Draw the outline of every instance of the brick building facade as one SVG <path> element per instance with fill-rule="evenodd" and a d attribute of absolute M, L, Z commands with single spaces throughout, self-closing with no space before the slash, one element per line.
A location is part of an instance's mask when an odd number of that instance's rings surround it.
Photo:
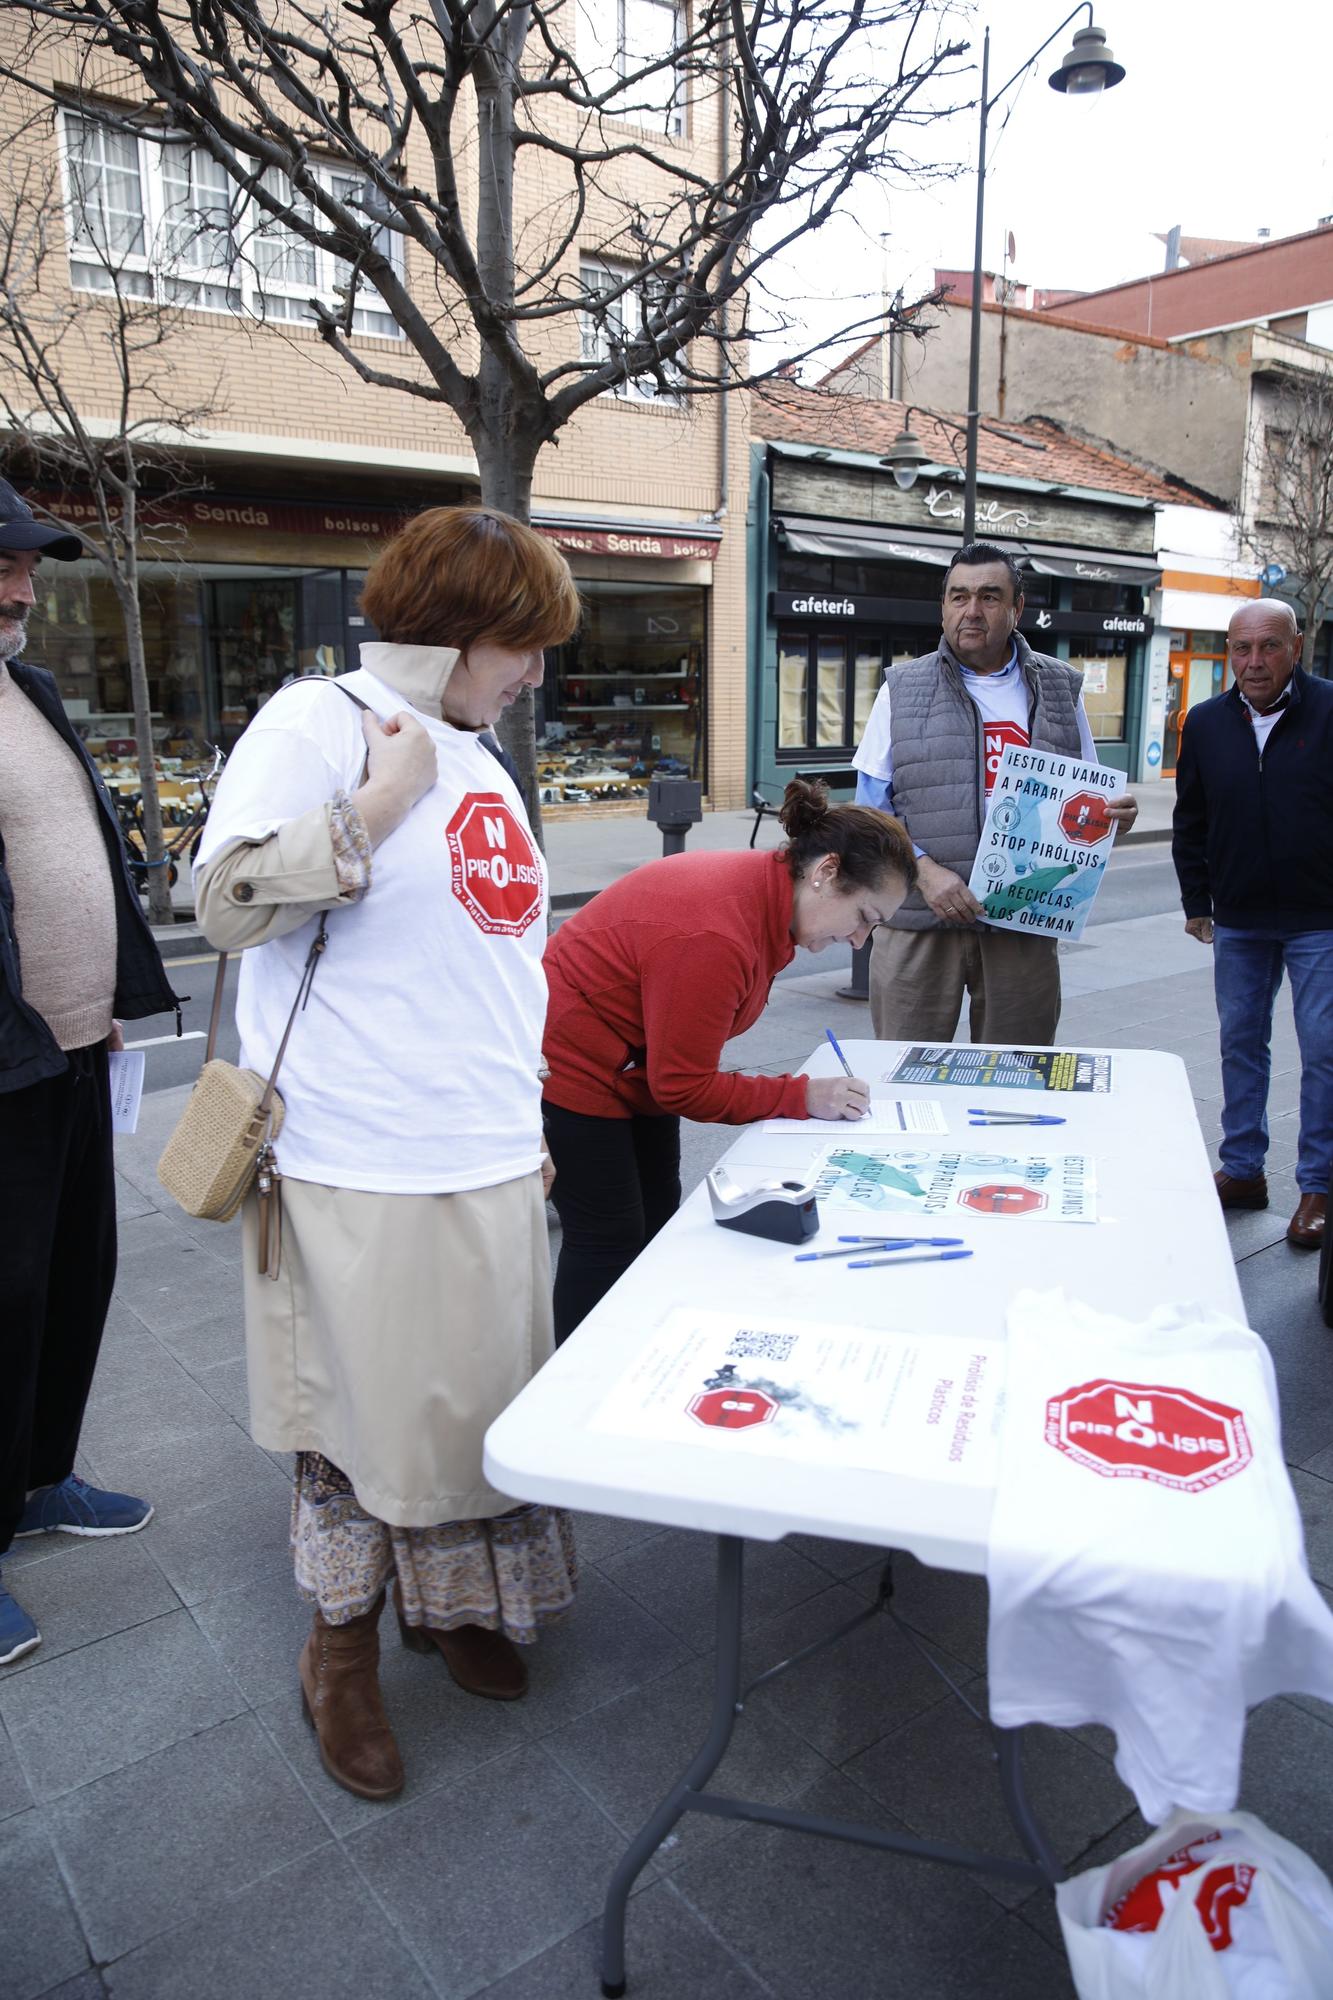
<path fill-rule="evenodd" d="M 142 590 L 157 745 L 164 760 L 189 762 L 208 741 L 232 742 L 262 700 L 290 674 L 354 666 L 357 641 L 372 636 L 358 608 L 359 582 L 376 550 L 405 514 L 479 496 L 478 466 L 465 432 L 447 405 L 362 381 L 326 346 L 302 309 L 303 296 L 332 293 L 333 260 L 303 250 L 294 235 L 258 247 L 230 267 L 201 230 L 189 250 L 165 264 L 160 253 L 175 174 L 207 176 L 208 162 L 181 145 L 178 163 L 148 127 L 139 139 L 96 117 L 102 104 L 123 114 L 137 99 L 124 74 L 75 72 L 74 56 L 48 52 L 46 79 L 68 95 L 65 106 L 36 119 L 13 90 L 4 111 L 9 184 L 56 189 L 41 291 L 57 312 L 71 298 L 80 306 L 63 364 L 81 416 L 95 428 L 113 426 L 117 390 L 104 338 L 97 242 L 114 242 L 121 281 L 146 292 L 169 281 L 180 318 L 153 365 L 162 414 L 199 407 L 204 414 L 178 442 L 199 487 L 165 509 L 178 542 L 167 560 L 147 559 Z M 532 521 L 565 547 L 585 600 L 581 633 L 550 660 L 539 710 L 545 804 L 635 796 L 658 761 L 701 777 L 715 806 L 739 804 L 745 785 L 745 557 L 743 496 L 748 456 L 746 397 L 607 394 L 586 406 L 538 457 Z M 52 666 L 84 735 L 112 762 L 131 735 L 126 650 L 113 594 L 90 559 L 49 578 L 34 649 Z M 353 345 L 368 366 L 425 383 L 426 369 L 372 294 L 358 313 Z M 721 143 L 715 121 L 704 109 L 664 143 L 704 166 Z M 519 233 L 552 199 L 540 172 L 525 164 L 518 183 Z M 424 252 L 407 245 L 404 278 L 416 299 L 437 297 L 438 275 Z M 652 187 L 642 161 L 625 168 L 619 193 L 643 201 Z M 580 342 L 579 318 L 557 320 L 550 341 Z M 78 493 L 51 494 L 74 519 L 90 517 Z M 609 217 L 591 205 L 589 241 L 604 241 Z M 29 467 L 10 450 L 9 470 L 30 485 Z"/>

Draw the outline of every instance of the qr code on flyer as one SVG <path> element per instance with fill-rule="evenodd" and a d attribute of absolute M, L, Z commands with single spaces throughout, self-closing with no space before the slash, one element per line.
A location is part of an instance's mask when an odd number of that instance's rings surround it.
<path fill-rule="evenodd" d="M 741 1329 L 733 1338 L 727 1350 L 728 1359 L 763 1359 L 773 1361 L 785 1361 L 791 1358 L 797 1338 L 795 1334 Z"/>

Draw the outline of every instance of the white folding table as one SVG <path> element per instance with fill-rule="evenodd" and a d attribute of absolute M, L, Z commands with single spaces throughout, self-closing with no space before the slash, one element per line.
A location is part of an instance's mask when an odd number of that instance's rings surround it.
<path fill-rule="evenodd" d="M 712 1721 L 699 1752 L 629 1846 L 609 1886 L 604 1922 L 601 1990 L 610 1997 L 624 1993 L 624 1911 L 635 1878 L 685 1810 L 751 1820 L 887 1849 L 1028 1882 L 1052 1883 L 1060 1869 L 1023 1793 L 1018 1732 L 995 1731 L 1001 1787 L 1028 1862 L 707 1793 L 704 1789 L 724 1754 L 743 1702 L 739 1666 L 744 1537 L 773 1542 L 798 1531 L 910 1552 L 927 1565 L 984 1575 L 992 1489 L 751 1454 L 732 1460 L 690 1442 L 612 1435 L 589 1424 L 641 1345 L 674 1307 L 736 1312 L 1002 1341 L 1009 1298 L 1024 1287 L 1055 1288 L 1131 1320 L 1165 1302 L 1193 1300 L 1244 1319 L 1233 1261 L 1182 1061 L 1160 1051 L 1112 1050 L 1112 1088 L 1107 1094 L 886 1082 L 905 1044 L 844 1042 L 851 1068 L 879 1095 L 936 1099 L 949 1117 L 949 1139 L 906 1138 L 904 1144 L 1081 1153 L 1096 1160 L 1097 1222 L 1042 1224 L 979 1216 L 958 1230 L 976 1253 L 965 1261 L 852 1272 L 840 1261 L 794 1264 L 794 1248 L 717 1228 L 702 1186 L 488 1432 L 484 1465 L 493 1485 L 516 1498 L 709 1532 L 718 1537 L 717 1650 Z M 742 1184 L 771 1175 L 792 1179 L 824 1139 L 854 1137 L 851 1124 L 788 1136 L 746 1127 L 726 1156 L 727 1169 Z M 970 1131 L 966 1108 L 972 1105 L 1062 1116 L 1064 1125 Z M 823 1045 L 804 1067 L 812 1075 L 837 1073 L 834 1053 Z M 879 1598 L 853 1625 L 890 1608 L 889 1562 Z M 840 1225 L 827 1216 L 810 1248 L 834 1245 Z M 931 1233 L 908 1219 L 903 1233 Z"/>

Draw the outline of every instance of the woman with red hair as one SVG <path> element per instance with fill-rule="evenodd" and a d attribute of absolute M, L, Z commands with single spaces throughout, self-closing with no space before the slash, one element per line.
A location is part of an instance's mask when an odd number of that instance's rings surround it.
<path fill-rule="evenodd" d="M 529 529 L 485 507 L 425 511 L 384 550 L 368 574 L 361 604 L 381 636 L 337 685 L 306 680 L 277 692 L 233 751 L 208 820 L 195 879 L 200 921 L 215 946 L 243 950 L 237 1009 L 244 1063 L 268 1075 L 322 919 L 327 937 L 279 1076 L 286 1117 L 275 1143 L 285 1209 L 276 1282 L 259 1269 L 259 1223 L 253 1197 L 244 1215 L 247 1358 L 253 1434 L 265 1448 L 296 1453 L 293 1538 L 298 1586 L 315 1610 L 299 1666 L 303 1700 L 329 1774 L 359 1796 L 382 1800 L 401 1790 L 405 1775 L 379 1691 L 377 1623 L 389 1579 L 404 1644 L 440 1653 L 454 1680 L 473 1693 L 509 1700 L 525 1692 L 526 1672 L 515 1648 L 570 1606 L 576 1573 L 566 1517 L 495 1492 L 482 1470 L 483 1434 L 552 1350 L 540 1095 L 546 878 L 518 790 L 481 738 L 507 706 L 543 677 L 543 649 L 573 632 L 579 605 L 564 557 Z"/>

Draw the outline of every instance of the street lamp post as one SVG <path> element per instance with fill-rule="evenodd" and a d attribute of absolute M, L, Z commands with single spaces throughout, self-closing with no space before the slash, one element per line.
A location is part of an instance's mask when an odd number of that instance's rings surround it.
<path fill-rule="evenodd" d="M 1094 24 L 1091 0 L 1084 0 L 1084 4 L 1074 8 L 992 97 L 989 91 L 989 27 L 984 34 L 982 64 L 973 277 L 971 304 L 962 537 L 964 544 L 972 543 L 975 534 L 980 357 L 982 263 L 988 114 L 1018 79 L 1080 13 L 1087 11 L 1087 25 L 1074 33 L 1074 45 L 1049 80 L 1052 88 L 1073 95 L 1097 94 L 1121 81 L 1126 72 L 1115 60 L 1100 29 Z"/>

